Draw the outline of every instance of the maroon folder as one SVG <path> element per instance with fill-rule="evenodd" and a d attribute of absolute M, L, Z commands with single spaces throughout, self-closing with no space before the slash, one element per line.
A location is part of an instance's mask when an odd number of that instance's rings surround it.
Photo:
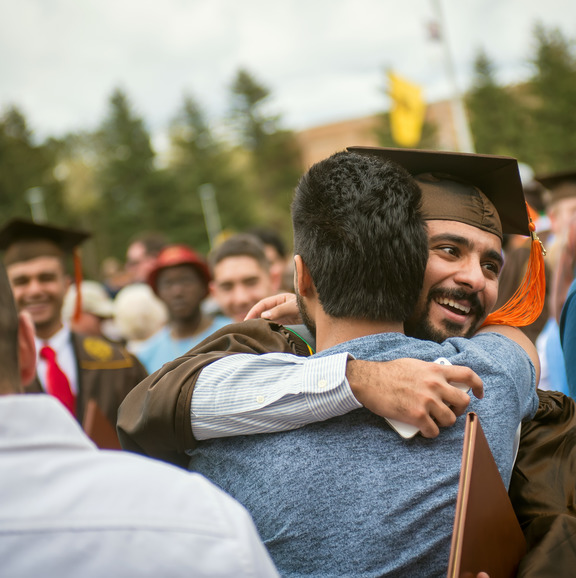
<path fill-rule="evenodd" d="M 467 414 L 460 480 L 447 578 L 473 578 L 479 571 L 487 572 L 491 578 L 503 578 L 514 577 L 521 559 L 526 551 L 526 543 L 503 482 L 480 424 L 478 416 L 474 413 Z"/>
<path fill-rule="evenodd" d="M 87 402 L 82 426 L 85 432 L 100 449 L 122 449 L 114 426 L 110 422 L 101 410 L 97 403 L 93 398 Z"/>

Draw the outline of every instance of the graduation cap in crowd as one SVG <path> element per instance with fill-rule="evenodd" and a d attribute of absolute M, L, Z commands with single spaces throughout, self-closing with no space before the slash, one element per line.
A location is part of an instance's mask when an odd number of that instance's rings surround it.
<path fill-rule="evenodd" d="M 508 302 L 499 309 L 488 316 L 484 324 L 529 325 L 539 316 L 544 304 L 545 284 L 543 257 L 545 253 L 528 213 L 517 162 L 515 158 L 498 156 L 423 150 L 368 147 L 348 147 L 347 151 L 387 159 L 397 163 L 414 176 L 422 191 L 422 214 L 426 220 L 451 220 L 464 223 L 494 234 L 502 240 L 503 234 L 516 234 L 532 237 L 532 249 L 526 274 L 520 286 Z"/>
<path fill-rule="evenodd" d="M 78 288 L 82 280 L 82 270 L 79 252 L 79 245 L 91 236 L 84 231 L 37 223 L 25 219 L 15 218 L 4 225 L 0 230 L 0 250 L 4 251 L 3 261 L 6 266 L 40 257 L 51 256 L 63 259 L 72 254 L 74 263 L 75 283 Z M 81 296 L 78 292 L 74 315 L 77 319 L 81 311 Z"/>
<path fill-rule="evenodd" d="M 543 176 L 536 176 L 535 180 L 542 184 L 547 190 L 549 194 L 548 203 L 552 203 L 567 198 L 576 197 L 576 171 L 566 171 Z"/>

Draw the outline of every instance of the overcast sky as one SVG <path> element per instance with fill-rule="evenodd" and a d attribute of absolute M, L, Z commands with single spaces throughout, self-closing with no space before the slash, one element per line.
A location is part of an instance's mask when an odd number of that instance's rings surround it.
<path fill-rule="evenodd" d="M 428 101 L 446 97 L 449 91 L 442 44 L 430 41 L 426 26 L 435 18 L 434 0 L 0 0 L 0 111 L 10 104 L 19 105 L 39 137 L 95 127 L 104 117 L 108 97 L 115 86 L 123 87 L 153 133 L 164 131 L 187 93 L 195 97 L 213 120 L 223 117 L 227 106 L 228 88 L 238 68 L 243 66 L 272 91 L 271 109 L 282 114 L 286 126 L 296 129 L 368 115 L 386 108 L 384 70 L 388 68 L 423 86 Z M 530 73 L 528 58 L 534 54 L 534 23 L 560 28 L 568 38 L 576 38 L 576 0 L 439 0 L 461 90 L 467 87 L 475 56 L 482 47 L 496 64 L 499 80 L 508 82 L 523 79 Z"/>

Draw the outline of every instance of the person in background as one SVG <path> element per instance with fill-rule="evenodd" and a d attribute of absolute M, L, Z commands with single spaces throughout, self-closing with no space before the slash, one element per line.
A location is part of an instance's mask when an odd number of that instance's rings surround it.
<path fill-rule="evenodd" d="M 249 310 L 262 299 L 276 293 L 279 287 L 280 277 L 273 278 L 263 244 L 257 237 L 247 234 L 237 234 L 225 240 L 210 253 L 209 257 L 213 278 L 210 284 L 211 295 L 219 306 L 223 314 L 237 322 L 243 321 Z"/>
<path fill-rule="evenodd" d="M 70 284 L 65 261 L 89 235 L 84 232 L 47 225 L 42 225 L 22 219 L 14 219 L 0 229 L 0 249 L 4 251 L 3 259 L 18 309 L 29 313 L 35 326 L 38 361 L 37 378 L 24 389 L 26 393 L 48 393 L 56 397 L 85 426 L 89 402 L 94 401 L 107 420 L 113 425 L 116 421 L 118 407 L 128 392 L 148 374 L 139 361 L 124 348 L 97 336 L 76 333 L 63 321 L 62 310 L 65 296 Z"/>
<path fill-rule="evenodd" d="M 230 322 L 228 318 L 220 316 L 212 317 L 203 312 L 201 305 L 207 295 L 211 278 L 207 264 L 202 257 L 191 248 L 185 245 L 168 245 L 160 253 L 148 277 L 148 283 L 158 297 L 166 306 L 169 318 L 167 325 L 139 346 L 138 356 L 150 374 L 153 373 L 164 364 L 181 356 L 212 333 Z"/>
<path fill-rule="evenodd" d="M 126 286 L 118 292 L 113 304 L 113 314 L 115 327 L 130 352 L 137 356 L 143 343 L 165 326 L 168 321 L 168 313 L 165 303 L 158 298 L 148 284 L 136 283 Z"/>
<path fill-rule="evenodd" d="M 547 189 L 545 196 L 547 214 L 550 220 L 551 236 L 548 247 L 548 257 L 551 267 L 551 280 L 549 284 L 552 289 L 551 297 L 547 313 L 546 323 L 536 342 L 537 347 L 542 363 L 542 377 L 539 388 L 558 391 L 569 395 L 569 390 L 565 367 L 564 355 L 562 349 L 558 325 L 559 313 L 562 307 L 564 296 L 560 297 L 555 288 L 558 284 L 558 275 L 565 276 L 567 272 L 559 270 L 560 258 L 563 248 L 567 246 L 571 220 L 576 217 L 576 171 L 567 171 L 560 173 L 537 177 L 538 181 Z"/>
<path fill-rule="evenodd" d="M 293 275 L 293 265 L 291 257 L 282 238 L 275 230 L 263 227 L 256 227 L 246 232 L 259 238 L 264 245 L 265 252 L 269 263 L 271 277 L 277 283 L 279 279 L 279 291 L 285 291 L 294 292 Z"/>
<path fill-rule="evenodd" d="M 112 323 L 114 308 L 114 302 L 103 285 L 95 281 L 83 280 L 81 284 L 81 309 L 78 318 L 73 315 L 77 298 L 76 284 L 71 284 L 64 299 L 62 314 L 64 322 L 70 325 L 72 331 L 88 335 L 104 337 L 113 341 L 117 341 L 118 335 L 114 333 L 114 328 Z"/>
<path fill-rule="evenodd" d="M 565 244 L 560 253 L 554 287 L 553 295 L 554 313 L 559 323 L 559 331 L 564 360 L 567 381 L 568 393 L 572 398 L 576 400 L 576 217 L 569 224 Z"/>
<path fill-rule="evenodd" d="M 162 249 L 166 246 L 167 242 L 163 234 L 156 232 L 139 233 L 130 243 L 127 250 L 126 259 L 126 270 L 129 274 L 131 283 L 146 283 L 149 275 L 155 264 L 157 258 Z"/>
<path fill-rule="evenodd" d="M 504 265 L 499 280 L 499 288 L 498 299 L 495 307 L 500 308 L 509 300 L 518 288 L 525 273 L 531 250 L 531 241 L 524 236 L 520 235 L 507 235 L 504 240 L 503 249 L 505 258 Z M 547 247 L 550 234 L 549 227 L 549 221 L 545 213 L 545 205 L 543 197 L 545 190 L 542 184 L 534 179 L 534 174 L 531 168 L 526 165 L 519 165 L 523 191 L 527 204 L 528 213 L 535 226 L 535 230 L 543 244 Z M 549 287 L 551 279 L 551 270 L 548 258 L 544 259 L 546 285 L 544 306 L 538 318 L 532 323 L 520 329 L 535 343 L 545 325 L 548 318 L 549 304 Z"/>
<path fill-rule="evenodd" d="M 36 361 L 34 327 L 27 312 L 17 313 L 4 267 L 0 264 L 0 472 L 0 555 L 2 576 L 24 578 L 43 576 L 65 578 L 115 576 L 140 578 L 144 576 L 226 578 L 266 578 L 278 576 L 249 515 L 239 504 L 201 476 L 128 453 L 98 450 L 62 405 L 52 397 L 22 395 L 22 388 L 34 377 Z"/>
<path fill-rule="evenodd" d="M 124 264 L 114 257 L 107 257 L 102 262 L 100 266 L 100 278 L 107 292 L 111 298 L 114 298 L 121 289 L 132 282 L 132 278 L 124 266 Z"/>

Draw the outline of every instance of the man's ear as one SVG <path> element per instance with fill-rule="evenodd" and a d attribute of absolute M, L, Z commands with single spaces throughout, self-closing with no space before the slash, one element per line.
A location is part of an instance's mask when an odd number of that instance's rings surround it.
<path fill-rule="evenodd" d="M 313 281 L 308 268 L 300 255 L 294 255 L 295 283 L 299 294 L 304 297 L 310 297 L 314 289 Z"/>
<path fill-rule="evenodd" d="M 34 337 L 35 331 L 33 321 L 27 312 L 21 312 L 19 315 L 19 330 L 18 334 L 19 350 L 19 361 L 21 384 L 25 386 L 30 384 L 34 378 L 36 373 L 36 349 Z"/>

